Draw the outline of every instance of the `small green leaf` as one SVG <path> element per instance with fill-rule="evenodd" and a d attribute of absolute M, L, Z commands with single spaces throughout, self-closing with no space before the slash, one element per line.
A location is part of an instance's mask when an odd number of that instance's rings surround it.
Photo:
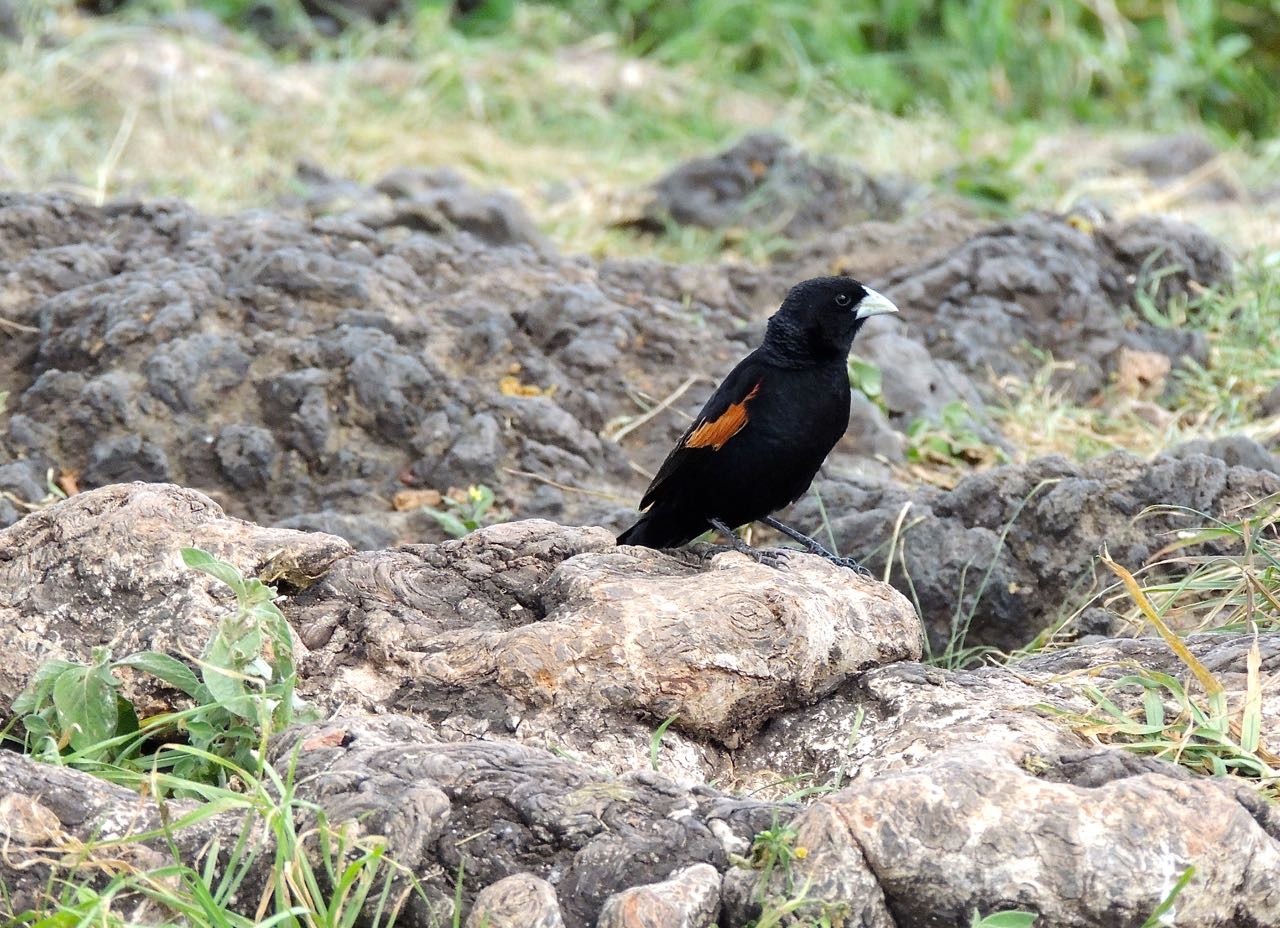
<path fill-rule="evenodd" d="M 53 687 L 53 698 L 61 731 L 69 733 L 71 746 L 77 750 L 86 750 L 115 735 L 118 718 L 114 680 L 106 667 L 75 667 L 59 675 Z"/>
<path fill-rule="evenodd" d="M 454 538 L 463 538 L 471 531 L 464 522 L 457 516 L 450 512 L 438 510 L 427 507 L 425 511 L 434 518 L 446 534 Z"/>
<path fill-rule="evenodd" d="M 54 659 L 46 662 L 40 666 L 32 677 L 26 689 L 16 697 L 11 707 L 14 714 L 20 716 L 39 711 L 46 704 L 55 681 L 64 672 L 80 665 L 64 660 Z"/>
<path fill-rule="evenodd" d="M 117 718 L 115 735 L 125 735 L 137 733 L 141 727 L 133 703 L 117 692 L 116 696 Z"/>
<path fill-rule="evenodd" d="M 142 651 L 127 656 L 116 662 L 118 666 L 126 666 L 141 670 L 196 699 L 200 699 L 207 694 L 194 673 L 183 663 L 170 655 L 154 651 Z"/>
<path fill-rule="evenodd" d="M 870 399 L 876 399 L 882 395 L 883 377 L 881 369 L 875 364 L 856 358 L 850 358 L 848 365 L 850 384 Z"/>
<path fill-rule="evenodd" d="M 1006 911 L 988 915 L 980 920 L 975 913 L 972 923 L 973 928 L 1031 928 L 1035 923 L 1038 917 L 1035 913 L 1020 911 Z"/>
<path fill-rule="evenodd" d="M 239 599 L 245 593 L 245 585 L 243 577 L 235 567 L 214 557 L 208 553 L 198 548 L 182 548 L 181 553 L 182 559 L 187 566 L 207 574 L 217 579 L 232 589 Z"/>
<path fill-rule="evenodd" d="M 658 771 L 659 767 L 658 758 L 658 754 L 662 739 L 668 729 L 677 719 L 678 715 L 673 714 L 664 720 L 656 729 L 651 737 L 650 748 L 650 758 L 651 766 L 654 771 Z"/>

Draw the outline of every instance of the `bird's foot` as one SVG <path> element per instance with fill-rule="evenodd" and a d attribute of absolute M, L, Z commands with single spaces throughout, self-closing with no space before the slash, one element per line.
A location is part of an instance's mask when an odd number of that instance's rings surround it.
<path fill-rule="evenodd" d="M 789 557 L 789 552 L 785 549 L 778 548 L 768 549 L 760 549 L 746 546 L 746 550 L 740 551 L 759 563 L 772 568 L 779 569 L 786 563 Z"/>
<path fill-rule="evenodd" d="M 862 565 L 855 559 L 851 557 L 839 557 L 834 555 L 827 558 L 834 565 L 851 570 L 866 578 L 872 579 L 874 576 L 870 570 Z"/>
<path fill-rule="evenodd" d="M 761 564 L 778 569 L 785 563 L 791 552 L 786 549 L 775 548 L 771 549 L 760 549 L 749 545 L 727 526 L 717 520 L 710 520 L 712 525 L 726 537 L 732 550 L 745 555 Z"/>
<path fill-rule="evenodd" d="M 779 569 L 786 563 L 793 551 L 789 549 L 779 548 L 762 549 L 754 547 L 732 536 L 729 548 L 750 558 L 756 562 L 772 568 Z"/>

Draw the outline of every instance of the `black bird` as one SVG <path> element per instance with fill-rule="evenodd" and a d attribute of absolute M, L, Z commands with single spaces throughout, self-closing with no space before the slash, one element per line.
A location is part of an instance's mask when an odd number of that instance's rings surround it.
<path fill-rule="evenodd" d="M 733 528 L 758 520 L 802 543 L 809 551 L 858 570 L 856 562 L 836 557 L 813 539 L 771 517 L 771 513 L 792 503 L 805 493 L 821 465 L 848 426 L 851 399 L 846 361 L 855 335 L 869 317 L 898 311 L 886 297 L 848 277 L 821 277 L 795 284 L 768 323 L 762 344 L 739 363 L 722 382 L 664 462 L 641 501 L 642 518 L 616 538 L 618 543 L 659 548 L 679 547 L 712 528 L 727 536 L 734 548 L 775 567 L 784 555 L 749 547 L 734 533 Z"/>

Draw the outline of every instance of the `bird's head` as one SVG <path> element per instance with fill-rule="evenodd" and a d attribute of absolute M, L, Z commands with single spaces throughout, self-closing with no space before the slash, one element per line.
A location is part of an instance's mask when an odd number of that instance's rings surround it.
<path fill-rule="evenodd" d="M 821 277 L 803 281 L 792 287 L 778 311 L 769 319 L 764 342 L 765 349 L 779 361 L 801 364 L 847 357 L 855 335 L 868 318 L 872 316 L 899 312 L 897 307 L 883 295 L 848 277 Z"/>

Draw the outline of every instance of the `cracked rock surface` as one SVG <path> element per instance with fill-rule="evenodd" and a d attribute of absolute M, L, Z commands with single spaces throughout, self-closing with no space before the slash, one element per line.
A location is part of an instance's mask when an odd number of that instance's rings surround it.
<path fill-rule="evenodd" d="M 949 671 L 918 664 L 920 627 L 909 605 L 890 588 L 804 556 L 760 583 L 760 566 L 736 554 L 698 548 L 684 558 L 612 547 L 603 533 L 528 520 L 483 530 L 460 542 L 359 553 L 332 536 L 267 528 L 229 518 L 198 492 L 135 483 L 78 494 L 0 533 L 0 627 L 8 660 L 0 682 L 4 704 L 47 657 L 85 658 L 93 646 L 196 648 L 228 603 L 218 584 L 180 568 L 179 547 L 196 544 L 281 586 L 281 608 L 297 634 L 303 691 L 335 714 L 277 737 L 271 752 L 278 765 L 294 759 L 301 798 L 365 836 L 378 836 L 424 888 L 406 898 L 402 924 L 424 927 L 449 921 L 460 869 L 464 925 L 744 927 L 770 906 L 793 905 L 798 916 L 900 928 L 967 924 L 973 910 L 1027 909 L 1054 926 L 1140 925 L 1188 865 L 1197 871 L 1179 898 L 1179 925 L 1255 927 L 1280 920 L 1280 820 L 1271 804 L 1241 780 L 1216 779 L 1085 739 L 1071 720 L 1094 712 L 1086 686 L 1111 686 L 1118 705 L 1139 710 L 1143 694 L 1117 683 L 1130 665 L 1178 674 L 1178 660 L 1156 639 L 1112 639 L 1060 649 L 1004 667 Z M 0 750 L 0 876 L 18 905 L 58 875 L 105 882 L 112 861 L 49 853 L 99 834 L 142 834 L 159 820 L 154 800 L 83 774 Z M 1187 644 L 1239 700 L 1251 642 L 1202 634 Z M 193 860 L 234 842 L 244 818 L 229 811 L 180 836 L 179 850 Z M 751 846 L 761 832 L 781 829 L 794 854 L 788 869 L 766 868 Z M 1259 669 L 1269 676 L 1280 666 L 1280 633 L 1258 636 Z M 164 860 L 165 845 L 145 840 L 127 846 L 142 867 Z M 649 765 L 649 737 L 663 712 L 680 713 Z M 127 678 L 125 691 L 161 707 L 174 695 Z M 1280 701 L 1272 687 L 1262 695 L 1266 724 L 1280 720 Z M 164 918 L 140 898 L 128 901 L 139 924 Z M 264 888 L 250 879 L 238 898 L 250 913 Z M 73 595 L 90 579 L 111 597 Z M 822 787 L 796 794 L 797 781 Z"/>

